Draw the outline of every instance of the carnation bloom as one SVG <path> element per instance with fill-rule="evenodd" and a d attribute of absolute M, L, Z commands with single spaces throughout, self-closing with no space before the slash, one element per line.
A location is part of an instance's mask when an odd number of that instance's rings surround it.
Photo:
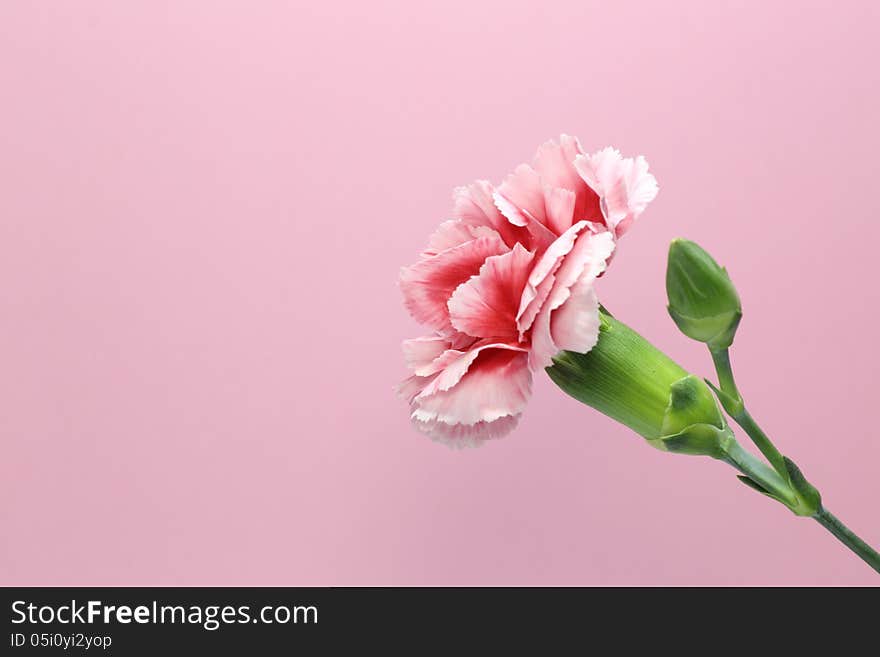
<path fill-rule="evenodd" d="M 455 190 L 453 216 L 436 230 L 418 262 L 401 270 L 400 283 L 407 309 L 416 320 L 430 328 L 432 334 L 403 342 L 405 359 L 413 374 L 398 388 L 410 405 L 413 424 L 430 437 L 454 446 L 471 446 L 505 434 L 515 427 L 531 395 L 532 373 L 549 366 L 558 351 L 588 352 L 595 344 L 599 333 L 598 301 L 594 288 L 595 279 L 603 273 L 619 239 L 657 193 L 657 185 L 644 158 L 624 159 L 616 149 L 607 148 L 587 156 L 575 138 L 563 134 L 558 143 L 551 140 L 540 147 L 531 165 L 521 164 L 497 188 L 483 180 Z"/>

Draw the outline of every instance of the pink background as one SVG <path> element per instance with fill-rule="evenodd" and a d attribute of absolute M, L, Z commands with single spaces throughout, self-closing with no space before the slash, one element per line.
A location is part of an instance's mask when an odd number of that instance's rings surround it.
<path fill-rule="evenodd" d="M 659 197 L 625 241 L 600 291 L 609 308 L 691 369 L 709 375 L 708 354 L 676 332 L 666 314 L 663 276 L 667 243 L 676 235 L 698 240 L 730 267 L 747 313 L 733 352 L 739 378 L 757 418 L 823 491 L 828 507 L 874 544 L 880 544 L 877 329 L 880 198 L 878 194 L 880 13 L 877 2 L 436 2 L 109 2 L 39 3 L 20 1 L 0 5 L 0 515 L 0 584 L 872 584 L 877 577 L 820 528 L 741 486 L 720 462 L 655 452 L 629 431 L 568 398 L 542 376 L 522 425 L 512 436 L 479 450 L 453 452 L 414 433 L 392 387 L 405 373 L 398 342 L 419 332 L 402 308 L 396 277 L 451 208 L 451 189 L 480 176 L 497 181 L 550 136 L 569 131 L 591 149 L 610 144 L 647 156 L 662 186 Z"/>

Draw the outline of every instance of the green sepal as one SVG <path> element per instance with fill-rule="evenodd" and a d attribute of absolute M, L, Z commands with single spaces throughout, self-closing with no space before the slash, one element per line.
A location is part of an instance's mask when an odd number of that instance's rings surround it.
<path fill-rule="evenodd" d="M 725 411 L 733 418 L 737 418 L 741 414 L 744 409 L 744 404 L 741 398 L 732 396 L 714 385 L 710 380 L 704 379 L 705 383 L 712 389 Z"/>
<path fill-rule="evenodd" d="M 702 380 L 693 375 L 689 375 L 672 383 L 669 388 L 669 400 L 661 427 L 661 432 L 664 437 L 676 434 L 696 424 L 706 424 L 719 428 L 723 428 L 725 424 L 719 408 L 712 394 Z"/>
<path fill-rule="evenodd" d="M 821 507 L 821 496 L 819 492 L 813 485 L 808 482 L 799 468 L 792 460 L 787 457 L 783 456 L 784 463 L 788 472 L 790 485 L 795 490 L 798 500 L 798 504 L 796 508 L 792 508 L 793 512 L 801 516 L 812 516 L 816 514 Z"/>
<path fill-rule="evenodd" d="M 678 433 L 654 439 L 648 441 L 651 445 L 659 449 L 673 453 L 681 454 L 710 456 L 714 458 L 719 458 L 723 456 L 726 441 L 732 438 L 732 433 L 729 428 L 719 428 L 710 424 L 701 423 L 691 425 Z"/>
<path fill-rule="evenodd" d="M 710 348 L 729 348 L 732 344 L 742 316 L 742 311 L 732 311 L 700 318 L 687 315 L 668 305 L 667 310 L 670 316 L 682 332 L 690 338 L 703 342 Z"/>
<path fill-rule="evenodd" d="M 725 441 L 732 438 L 732 433 L 726 424 L 716 401 L 709 389 L 702 380 L 693 375 L 689 375 L 672 383 L 669 388 L 669 399 L 663 418 L 660 437 L 647 441 L 655 447 L 674 453 L 696 455 L 706 455 L 720 459 L 724 451 Z"/>
<path fill-rule="evenodd" d="M 789 505 L 786 501 L 766 489 L 749 477 L 744 475 L 737 475 L 737 479 L 754 490 L 789 507 Z"/>

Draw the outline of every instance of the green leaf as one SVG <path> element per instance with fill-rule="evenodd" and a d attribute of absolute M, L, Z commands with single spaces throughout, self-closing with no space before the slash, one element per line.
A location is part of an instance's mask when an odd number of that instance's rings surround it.
<path fill-rule="evenodd" d="M 749 487 L 764 495 L 782 503 L 785 504 L 785 501 L 773 494 L 749 477 L 744 475 L 737 475 L 737 479 Z"/>
<path fill-rule="evenodd" d="M 725 411 L 733 418 L 737 418 L 744 408 L 743 402 L 740 398 L 734 397 L 717 387 L 709 379 L 704 379 L 705 383 L 712 389 Z"/>

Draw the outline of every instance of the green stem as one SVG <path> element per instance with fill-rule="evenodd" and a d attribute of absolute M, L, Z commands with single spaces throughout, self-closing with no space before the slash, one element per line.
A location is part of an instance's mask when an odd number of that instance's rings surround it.
<path fill-rule="evenodd" d="M 787 478 L 788 474 L 782 455 L 772 443 L 769 438 L 757 424 L 747 410 L 743 407 L 742 411 L 733 417 L 733 418 L 752 440 L 761 452 L 779 474 Z"/>
<path fill-rule="evenodd" d="M 719 350 L 710 350 L 716 370 L 721 391 L 727 395 L 720 398 L 725 409 L 742 428 L 777 472 L 784 478 L 788 479 L 788 472 L 782 455 L 752 417 L 746 408 L 735 382 L 727 348 Z"/>
<path fill-rule="evenodd" d="M 720 385 L 719 399 L 727 412 L 748 435 L 773 467 L 773 471 L 734 441 L 725 450 L 724 460 L 749 477 L 770 495 L 795 510 L 799 503 L 799 497 L 782 455 L 747 410 L 734 378 L 727 349 L 710 349 Z M 880 574 L 880 555 L 832 514 L 820 505 L 813 518 L 876 571 Z"/>
<path fill-rule="evenodd" d="M 717 350 L 709 348 L 715 367 L 721 389 L 736 401 L 742 403 L 742 398 L 739 392 L 734 379 L 730 362 L 729 351 L 727 348 Z"/>
<path fill-rule="evenodd" d="M 871 547 L 850 530 L 836 517 L 824 508 L 820 507 L 819 511 L 815 514 L 814 518 L 853 552 L 863 560 L 876 571 L 880 574 L 880 555 Z"/>

